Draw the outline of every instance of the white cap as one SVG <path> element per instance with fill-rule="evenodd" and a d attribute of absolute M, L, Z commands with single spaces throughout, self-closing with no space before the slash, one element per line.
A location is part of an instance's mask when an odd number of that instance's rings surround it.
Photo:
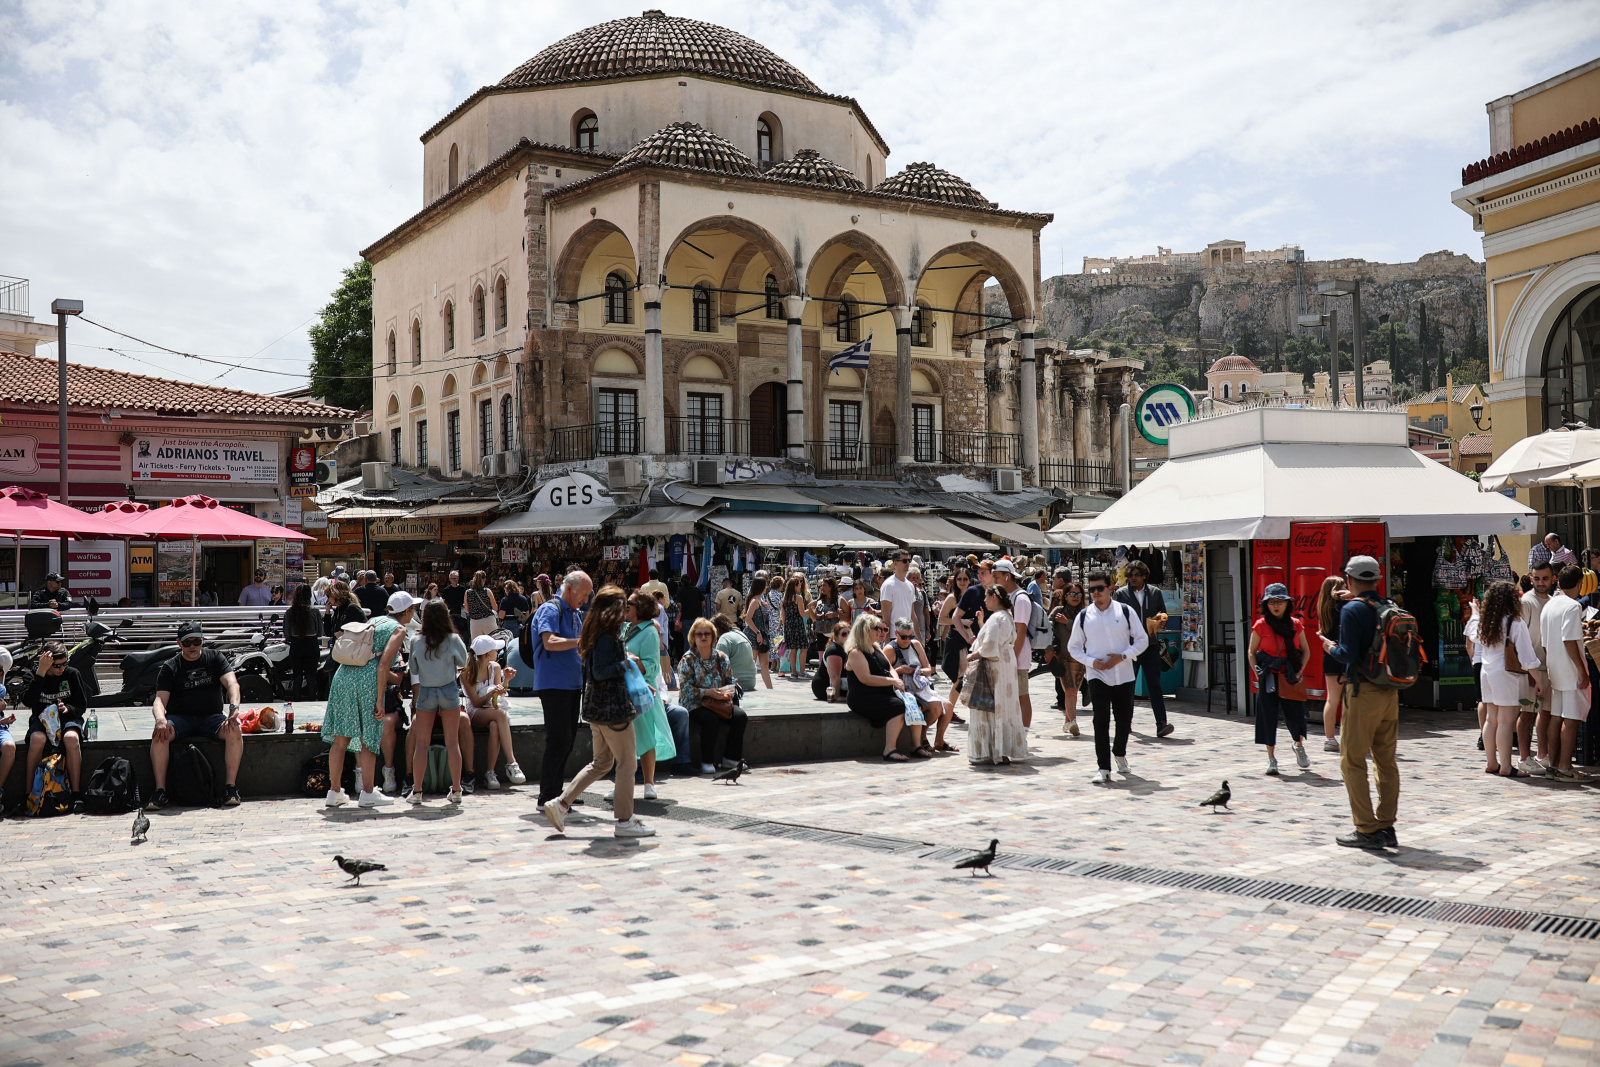
<path fill-rule="evenodd" d="M 413 597 L 407 590 L 398 590 L 389 596 L 387 603 L 388 614 L 399 614 L 422 602 L 419 598 Z"/>
<path fill-rule="evenodd" d="M 1010 560 L 1002 558 L 993 563 L 991 569 L 992 573 L 1007 573 L 1015 576 L 1017 572 L 1014 566 Z"/>
<path fill-rule="evenodd" d="M 498 651 L 504 648 L 506 643 L 487 634 L 481 634 L 472 640 L 471 650 L 474 654 L 483 655 L 492 651 Z"/>

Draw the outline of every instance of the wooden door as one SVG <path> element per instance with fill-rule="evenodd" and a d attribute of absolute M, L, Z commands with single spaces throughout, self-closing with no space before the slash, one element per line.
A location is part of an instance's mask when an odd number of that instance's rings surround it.
<path fill-rule="evenodd" d="M 787 412 L 787 388 L 783 383 L 770 382 L 759 386 L 749 397 L 749 407 L 751 450 L 752 456 L 776 457 L 784 455 L 787 443 L 786 434 Z"/>

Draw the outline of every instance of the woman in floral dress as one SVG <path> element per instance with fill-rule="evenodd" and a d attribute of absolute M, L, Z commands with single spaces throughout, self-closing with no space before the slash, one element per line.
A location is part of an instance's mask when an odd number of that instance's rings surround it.
<path fill-rule="evenodd" d="M 809 660 L 810 621 L 812 614 L 805 576 L 797 573 L 791 576 L 784 589 L 782 600 L 782 622 L 784 642 L 790 663 L 790 670 L 787 676 L 792 680 L 803 680 L 803 672 Z"/>
<path fill-rule="evenodd" d="M 403 645 L 406 625 L 414 612 L 413 599 L 401 590 L 389 598 L 390 613 L 372 621 L 373 656 L 362 666 L 340 663 L 331 683 L 320 737 L 330 744 L 328 807 L 337 807 L 349 801 L 341 786 L 345 750 L 354 743 L 363 787 L 357 803 L 365 809 L 394 802 L 373 788 L 379 780 L 376 774 L 376 754 L 380 751 L 385 717 L 383 695 L 391 679 L 391 668 Z"/>
<path fill-rule="evenodd" d="M 985 598 L 986 619 L 968 654 L 968 670 L 961 690 L 969 709 L 969 762 L 1007 764 L 1029 756 L 1021 713 L 1015 653 L 1016 627 L 1010 612 L 1011 603 L 996 583 L 988 588 Z M 973 705 L 974 678 L 982 663 L 992 681 L 993 709 L 981 710 Z"/>

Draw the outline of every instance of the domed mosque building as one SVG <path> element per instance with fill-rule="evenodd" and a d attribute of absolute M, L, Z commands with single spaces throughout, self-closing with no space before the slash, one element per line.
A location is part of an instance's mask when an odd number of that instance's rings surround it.
<path fill-rule="evenodd" d="M 890 147 L 856 99 L 830 93 L 762 44 L 730 30 L 654 10 L 592 27 L 552 44 L 497 82 L 475 92 L 422 134 L 423 209 L 362 252 L 373 265 L 375 425 L 387 460 L 447 476 L 523 476 L 525 467 L 585 465 L 605 477 L 609 457 L 641 456 L 644 475 L 684 476 L 695 457 L 731 455 L 832 479 L 905 471 L 918 464 L 1038 470 L 1041 460 L 1073 460 L 1072 407 L 1108 418 L 1092 366 L 1041 384 L 1033 334 L 1039 311 L 1039 234 L 1052 215 L 1000 208 L 959 176 L 923 161 L 891 172 Z M 871 337 L 870 359 L 830 372 L 829 357 Z M 992 280 L 1004 297 L 984 315 L 984 286 Z"/>

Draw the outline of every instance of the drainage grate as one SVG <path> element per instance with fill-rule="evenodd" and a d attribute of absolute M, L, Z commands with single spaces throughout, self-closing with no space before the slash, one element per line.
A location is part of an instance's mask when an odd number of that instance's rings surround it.
<path fill-rule="evenodd" d="M 1428 921 L 1516 930 L 1583 940 L 1600 940 L 1600 919 L 1264 880 L 1241 876 L 1179 871 L 1095 861 L 1084 862 L 1048 856 L 1000 853 L 992 866 L 1000 868 L 1043 872 L 1285 902 L 1311 907 L 1361 911 Z M 973 850 L 889 837 L 840 831 L 636 799 L 635 807 L 645 815 L 814 844 L 838 845 L 888 854 L 898 854 L 932 862 L 953 861 L 971 855 Z"/>

